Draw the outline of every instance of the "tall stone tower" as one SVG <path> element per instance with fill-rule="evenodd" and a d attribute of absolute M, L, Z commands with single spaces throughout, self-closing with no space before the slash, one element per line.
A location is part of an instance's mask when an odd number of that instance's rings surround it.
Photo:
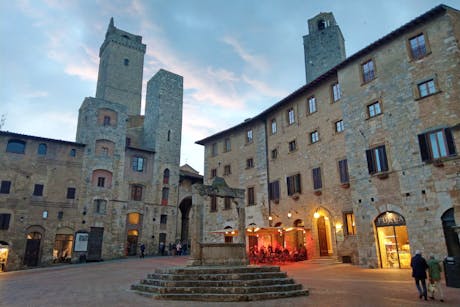
<path fill-rule="evenodd" d="M 99 56 L 100 58 L 97 87 L 96 92 L 96 97 L 124 105 L 128 108 L 128 115 L 139 115 L 141 110 L 141 98 L 144 56 L 146 49 L 146 45 L 142 43 L 142 37 L 117 29 L 114 25 L 113 18 L 111 18 L 104 41 L 100 48 Z"/>
<path fill-rule="evenodd" d="M 321 13 L 309 20 L 308 21 L 309 34 L 303 36 L 305 60 L 306 83 L 309 83 L 345 59 L 346 55 L 345 50 L 344 38 L 339 27 L 336 23 L 335 19 L 332 13 L 328 12 L 329 13 Z"/>

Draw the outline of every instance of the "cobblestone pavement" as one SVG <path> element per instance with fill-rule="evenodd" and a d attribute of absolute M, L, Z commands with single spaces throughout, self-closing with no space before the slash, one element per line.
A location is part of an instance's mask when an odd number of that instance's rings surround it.
<path fill-rule="evenodd" d="M 460 288 L 444 288 L 446 302 L 419 300 L 418 295 L 409 270 L 378 270 L 366 269 L 346 264 L 317 264 L 307 261 L 284 265 L 280 268 L 310 291 L 310 296 L 265 301 L 226 303 L 203 302 L 163 301 L 141 296 L 130 291 L 130 285 L 139 281 L 156 268 L 185 265 L 187 257 L 147 257 L 143 259 L 133 258 L 95 263 L 77 264 L 2 273 L 0 275 L 0 306 L 129 306 L 201 306 L 243 306 L 260 306 L 269 307 L 288 306 L 292 307 L 309 306 L 460 306 Z"/>

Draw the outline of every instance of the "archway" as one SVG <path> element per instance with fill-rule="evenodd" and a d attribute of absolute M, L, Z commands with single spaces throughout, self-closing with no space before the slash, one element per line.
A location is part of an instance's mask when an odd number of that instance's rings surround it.
<path fill-rule="evenodd" d="M 316 225 L 317 235 L 318 241 L 317 248 L 319 248 L 319 256 L 329 256 L 333 254 L 332 241 L 331 225 L 330 218 L 330 214 L 328 210 L 322 207 L 318 207 L 314 212 L 313 217 L 316 221 Z"/>
<path fill-rule="evenodd" d="M 455 231 L 453 227 L 456 226 L 454 214 L 454 209 L 450 207 L 441 217 L 446 245 L 448 256 L 452 257 L 455 256 L 460 256 L 460 244 L 458 235 Z"/>
<path fill-rule="evenodd" d="M 377 237 L 381 267 L 384 268 L 410 268 L 410 249 L 406 223 L 403 216 L 393 211 L 388 211 L 379 215 L 375 220 L 375 224 L 377 232 Z"/>
<path fill-rule="evenodd" d="M 27 266 L 37 266 L 39 261 L 40 246 L 41 244 L 42 235 L 41 233 L 36 231 L 32 231 L 27 234 L 26 241 L 26 247 L 24 257 L 23 264 Z"/>
<path fill-rule="evenodd" d="M 189 242 L 189 223 L 190 213 L 192 205 L 192 199 L 191 197 L 187 197 L 181 201 L 180 206 L 179 204 L 179 209 L 181 213 L 181 233 L 180 237 L 182 242 L 186 241 Z"/>
<path fill-rule="evenodd" d="M 138 213 L 134 212 L 127 214 L 127 232 L 126 251 L 126 255 L 128 256 L 132 256 L 137 255 L 137 248 L 139 235 L 140 231 L 142 228 L 142 215 Z"/>

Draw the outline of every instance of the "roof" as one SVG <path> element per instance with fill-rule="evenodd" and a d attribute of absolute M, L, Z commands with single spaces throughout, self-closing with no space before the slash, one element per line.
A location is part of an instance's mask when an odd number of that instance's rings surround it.
<path fill-rule="evenodd" d="M 344 60 L 309 83 L 301 87 L 290 94 L 256 116 L 237 125 L 214 134 L 201 140 L 195 142 L 196 144 L 203 145 L 228 133 L 229 132 L 238 130 L 242 127 L 251 125 L 257 120 L 264 120 L 267 115 L 274 110 L 282 106 L 289 101 L 302 94 L 308 90 L 313 88 L 332 76 L 336 75 L 337 71 L 350 63 L 366 54 L 371 52 L 382 45 L 388 42 L 417 26 L 422 23 L 427 21 L 449 10 L 459 11 L 446 5 L 441 4 L 421 15 L 393 31 L 367 46 Z"/>
<path fill-rule="evenodd" d="M 0 135 L 3 136 L 18 138 L 23 138 L 35 140 L 37 141 L 50 142 L 63 144 L 77 146 L 82 147 L 86 146 L 85 144 L 74 142 L 47 138 L 22 134 L 10 132 L 8 131 L 0 131 Z"/>
<path fill-rule="evenodd" d="M 126 146 L 126 148 L 133 150 L 141 151 L 150 153 L 154 153 L 156 152 L 152 149 L 137 147 L 130 146 Z"/>

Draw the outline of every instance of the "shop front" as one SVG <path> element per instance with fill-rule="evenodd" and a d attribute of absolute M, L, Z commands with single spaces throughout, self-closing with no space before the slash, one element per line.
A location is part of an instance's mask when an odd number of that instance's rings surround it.
<path fill-rule="evenodd" d="M 375 220 L 375 225 L 376 229 L 380 263 L 382 268 L 410 268 L 410 263 L 411 257 L 410 248 L 406 224 L 404 217 L 396 212 L 388 211 L 379 215 Z"/>
<path fill-rule="evenodd" d="M 7 263 L 9 250 L 9 246 L 7 242 L 3 241 L 0 241 L 0 272 L 5 272 L 7 267 Z"/>

